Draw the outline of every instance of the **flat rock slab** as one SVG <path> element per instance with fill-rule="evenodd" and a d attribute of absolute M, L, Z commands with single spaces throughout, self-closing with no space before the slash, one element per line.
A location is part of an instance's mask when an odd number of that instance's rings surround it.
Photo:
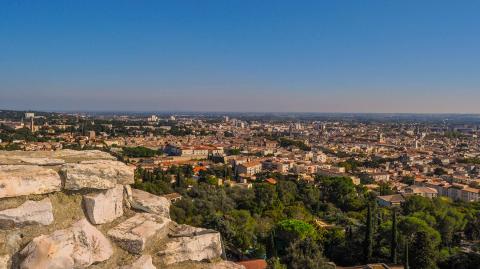
<path fill-rule="evenodd" d="M 116 226 L 108 231 L 108 235 L 121 247 L 130 253 L 139 254 L 153 241 L 167 235 L 170 220 L 155 214 L 145 213 L 139 213 Z"/>
<path fill-rule="evenodd" d="M 0 165 L 0 198 L 21 196 L 35 194 L 44 194 L 59 191 L 61 190 L 61 180 L 59 174 L 54 170 L 49 168 L 33 165 Z"/>
<path fill-rule="evenodd" d="M 83 219 L 73 224 L 69 229 L 58 230 L 49 235 L 42 235 L 33 239 L 19 254 L 23 259 L 20 265 L 20 269 L 35 269 L 46 268 L 53 269 L 76 268 L 85 268 L 96 262 L 104 261 L 110 258 L 113 253 L 112 246 L 106 237 L 85 219 Z"/>
<path fill-rule="evenodd" d="M 132 207 L 138 209 L 142 209 L 150 213 L 157 214 L 165 217 L 170 219 L 170 210 L 171 202 L 167 198 L 151 194 L 147 192 L 140 190 L 136 189 L 132 189 L 132 196 L 133 202 Z M 136 206 L 140 205 L 140 207 Z"/>
<path fill-rule="evenodd" d="M 109 189 L 114 188 L 117 184 L 121 184 L 125 185 L 134 183 L 134 167 L 130 167 L 123 163 L 118 161 L 104 160 L 98 160 L 96 161 L 84 161 L 77 164 L 66 164 L 62 166 L 61 171 L 64 177 L 64 188 L 68 190 L 93 189 Z"/>
<path fill-rule="evenodd" d="M 14 228 L 21 227 L 29 225 L 50 225 L 54 220 L 53 211 L 51 202 L 49 198 L 46 198 L 40 201 L 27 201 L 20 206 L 16 208 L 8 209 L 0 211 L 0 228 L 6 229 L 7 228 Z"/>
<path fill-rule="evenodd" d="M 0 164 L 7 165 L 32 164 L 43 165 L 56 165 L 64 163 L 75 163 L 87 160 L 115 160 L 115 157 L 106 152 L 95 150 L 89 150 L 81 151 L 64 149 L 66 150 L 48 151 L 0 151 Z"/>
<path fill-rule="evenodd" d="M 65 164 L 65 161 L 61 159 L 48 158 L 44 158 L 36 157 L 38 158 L 30 157 L 22 157 L 24 158 L 19 158 L 19 159 L 22 163 L 35 165 L 46 166 L 52 166 Z"/>
<path fill-rule="evenodd" d="M 211 260 L 220 258 L 222 254 L 222 244 L 220 234 L 216 231 L 194 227 L 186 225 L 179 225 L 174 233 L 169 234 L 169 238 L 165 244 L 157 254 L 160 258 L 163 264 L 166 265 L 187 261 L 194 261 Z"/>
<path fill-rule="evenodd" d="M 98 193 L 93 193 L 83 196 L 83 200 L 86 214 L 91 223 L 96 224 L 102 224 L 110 222 L 123 215 L 123 194 L 124 190 L 123 185 L 117 185 L 116 187 L 105 191 L 101 191 Z"/>
<path fill-rule="evenodd" d="M 119 269 L 156 269 L 152 262 L 152 257 L 149 255 L 142 255 L 142 256 L 135 261 L 135 262 L 130 265 L 119 267 Z"/>

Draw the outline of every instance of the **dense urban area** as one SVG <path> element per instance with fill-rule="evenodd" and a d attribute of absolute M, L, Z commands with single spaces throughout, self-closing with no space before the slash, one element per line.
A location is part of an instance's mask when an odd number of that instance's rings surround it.
<path fill-rule="evenodd" d="M 62 149 L 106 151 L 136 170 L 134 188 L 165 197 L 171 200 L 170 216 L 175 222 L 220 231 L 226 258 L 248 268 L 419 268 L 480 268 L 480 117 L 451 115 L 336 114 L 168 113 L 52 113 L 32 111 L 5 111 L 0 111 L 0 151 L 54 151 Z"/>

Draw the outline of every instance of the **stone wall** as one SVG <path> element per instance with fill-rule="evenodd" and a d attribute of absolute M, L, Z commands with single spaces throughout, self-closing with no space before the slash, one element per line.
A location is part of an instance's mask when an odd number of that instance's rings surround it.
<path fill-rule="evenodd" d="M 49 152 L 0 151 L 0 269 L 14 268 L 29 269 L 98 268 L 177 268 L 244 268 L 228 261 L 221 261 L 222 245 L 220 234 L 216 231 L 176 224 L 169 216 L 170 201 L 164 197 L 154 195 L 129 187 L 134 181 L 134 168 L 118 161 L 107 153 L 99 151 L 83 151 L 62 150 Z"/>

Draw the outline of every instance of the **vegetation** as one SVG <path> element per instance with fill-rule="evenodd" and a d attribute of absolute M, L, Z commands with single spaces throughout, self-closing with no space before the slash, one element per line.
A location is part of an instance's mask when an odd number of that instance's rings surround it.
<path fill-rule="evenodd" d="M 368 262 L 409 263 L 410 268 L 474 268 L 471 261 L 479 258 L 473 254 L 465 254 L 460 251 L 460 240 L 480 240 L 480 203 L 459 203 L 443 198 L 428 199 L 418 196 L 409 197 L 403 206 L 394 210 L 376 206 L 374 193 L 353 184 L 350 178 L 319 176 L 312 182 L 297 181 L 295 177 L 289 177 L 276 173 L 261 173 L 251 189 L 218 186 L 212 179 L 230 177 L 229 167 L 224 165 L 215 166 L 201 172 L 198 180 L 194 180 L 191 166 L 184 165 L 151 172 L 138 170 L 136 187 L 157 194 L 162 194 L 177 191 L 184 197 L 172 206 L 171 215 L 176 222 L 214 229 L 221 232 L 227 255 L 231 259 L 267 258 L 270 268 L 325 268 L 327 259 L 341 266 L 364 264 L 367 258 Z M 267 176 L 277 179 L 276 186 L 262 182 Z M 318 220 L 332 224 L 328 229 L 317 224 Z"/>
<path fill-rule="evenodd" d="M 123 150 L 123 154 L 128 157 L 138 158 L 145 157 L 153 157 L 157 155 L 161 155 L 163 153 L 159 150 L 155 150 L 148 148 L 140 146 L 136 147 L 124 147 Z"/>
<path fill-rule="evenodd" d="M 293 146 L 297 147 L 302 150 L 309 151 L 312 149 L 303 142 L 298 140 L 294 140 L 287 138 L 281 137 L 283 138 L 279 138 L 279 142 L 281 147 L 288 147 Z"/>
<path fill-rule="evenodd" d="M 480 158 L 476 157 L 472 157 L 474 158 L 468 158 L 460 159 L 457 161 L 461 163 L 472 164 L 480 164 Z"/>

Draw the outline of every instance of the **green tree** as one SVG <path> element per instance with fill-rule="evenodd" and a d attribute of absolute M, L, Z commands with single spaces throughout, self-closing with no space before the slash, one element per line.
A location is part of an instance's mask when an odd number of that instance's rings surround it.
<path fill-rule="evenodd" d="M 409 255 L 411 258 L 410 264 L 410 268 L 415 269 L 433 269 L 437 268 L 436 261 L 435 250 L 435 246 L 429 238 L 428 234 L 424 231 L 420 231 L 415 233 L 414 240 L 411 247 Z"/>
<path fill-rule="evenodd" d="M 318 234 L 316 230 L 312 225 L 300 220 L 292 219 L 289 219 L 278 222 L 275 228 L 275 243 L 276 251 L 280 257 L 287 255 L 286 249 L 290 244 L 296 240 L 303 240 L 309 238 L 314 240 L 318 240 Z"/>
<path fill-rule="evenodd" d="M 409 246 L 408 248 L 409 243 L 408 240 L 405 240 L 404 251 L 404 261 L 403 266 L 404 264 L 404 269 L 408 269 L 410 268 L 409 265 Z"/>
<path fill-rule="evenodd" d="M 393 264 L 397 264 L 397 254 L 398 240 L 398 236 L 397 217 L 397 211 L 394 207 L 392 214 L 392 225 L 391 244 L 391 253 L 390 257 L 391 261 Z"/>
<path fill-rule="evenodd" d="M 371 204 L 369 204 L 367 208 L 366 229 L 365 233 L 364 248 L 364 255 L 365 261 L 366 263 L 371 262 L 373 253 L 373 225 L 373 212 Z"/>
<path fill-rule="evenodd" d="M 282 261 L 286 264 L 288 269 L 321 269 L 332 268 L 327 263 L 326 259 L 323 256 L 322 251 L 320 247 L 316 241 L 310 238 L 307 238 L 303 240 L 296 240 L 290 244 L 287 250 L 287 254 Z"/>

